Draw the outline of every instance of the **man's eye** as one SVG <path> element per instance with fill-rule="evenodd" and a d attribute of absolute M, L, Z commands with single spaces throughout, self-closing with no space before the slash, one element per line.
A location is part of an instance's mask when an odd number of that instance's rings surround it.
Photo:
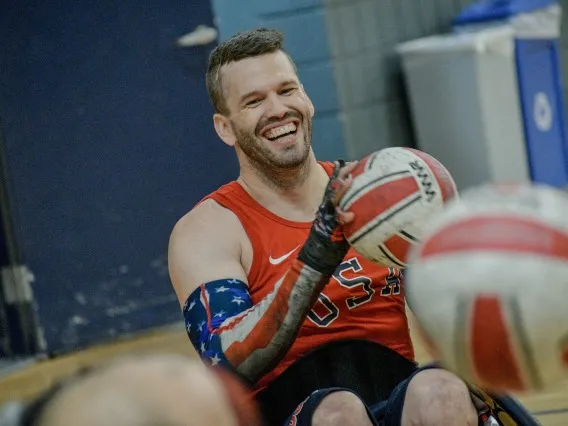
<path fill-rule="evenodd" d="M 247 102 L 246 102 L 245 106 L 248 107 L 252 107 L 257 106 L 260 102 L 260 100 L 258 99 L 254 99 Z"/>
<path fill-rule="evenodd" d="M 294 88 L 286 88 L 288 89 L 283 89 L 280 93 L 284 95 L 288 95 L 293 93 L 296 89 Z"/>

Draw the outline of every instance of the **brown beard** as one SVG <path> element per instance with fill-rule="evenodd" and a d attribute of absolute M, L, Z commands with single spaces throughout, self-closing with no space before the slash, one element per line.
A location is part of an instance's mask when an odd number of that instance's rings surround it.
<path fill-rule="evenodd" d="M 308 160 L 312 135 L 312 118 L 304 119 L 298 112 L 289 112 L 283 118 L 261 121 L 257 126 L 254 134 L 242 130 L 231 120 L 231 125 L 236 137 L 238 146 L 247 157 L 253 169 L 261 179 L 276 189 L 285 190 L 290 189 L 304 182 L 309 173 Z M 275 154 L 262 143 L 260 132 L 266 125 L 289 118 L 298 118 L 304 132 L 304 151 L 299 154 L 297 145 L 289 148 L 290 156 L 286 156 L 284 151 L 284 156 Z"/>

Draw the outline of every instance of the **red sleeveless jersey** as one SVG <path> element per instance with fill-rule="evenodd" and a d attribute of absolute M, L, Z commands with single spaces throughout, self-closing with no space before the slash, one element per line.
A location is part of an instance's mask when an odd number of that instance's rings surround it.
<path fill-rule="evenodd" d="M 317 346 L 340 339 L 364 339 L 376 342 L 391 348 L 409 359 L 415 360 L 405 309 L 404 288 L 400 271 L 380 266 L 369 261 L 351 248 L 325 288 L 302 326 L 294 343 L 280 363 L 254 386 L 255 393 L 264 388 L 294 362 Z M 239 219 L 252 244 L 253 252 L 253 261 L 248 277 L 249 290 L 253 304 L 257 303 L 273 290 L 275 283 L 286 273 L 308 236 L 312 222 L 295 222 L 279 217 L 263 207 L 250 196 L 238 182 L 234 181 L 220 188 L 203 199 L 212 199 L 235 214 Z M 320 163 L 330 175 L 333 167 L 332 163 Z"/>

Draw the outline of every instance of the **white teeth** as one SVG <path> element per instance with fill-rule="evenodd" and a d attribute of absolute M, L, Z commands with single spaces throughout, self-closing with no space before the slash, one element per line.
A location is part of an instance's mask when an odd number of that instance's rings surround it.
<path fill-rule="evenodd" d="M 271 129 L 265 133 L 265 137 L 269 139 L 272 139 L 280 136 L 284 134 L 296 131 L 297 128 L 295 123 L 288 123 L 288 124 L 275 128 Z"/>

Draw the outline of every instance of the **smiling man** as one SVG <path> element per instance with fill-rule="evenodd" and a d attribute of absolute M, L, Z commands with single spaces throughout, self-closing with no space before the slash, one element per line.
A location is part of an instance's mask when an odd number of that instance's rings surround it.
<path fill-rule="evenodd" d="M 342 233 L 342 225 L 353 219 L 353 213 L 339 211 L 336 204 L 351 182 L 350 172 L 355 164 L 318 162 L 311 147 L 314 107 L 301 83 L 293 60 L 284 49 L 282 35 L 275 30 L 257 29 L 238 34 L 222 43 L 212 52 L 207 73 L 207 86 L 215 111 L 213 119 L 215 130 L 222 141 L 234 149 L 240 165 L 240 176 L 206 197 L 177 223 L 170 238 L 169 255 L 170 276 L 185 317 L 189 338 L 206 362 L 224 367 L 247 380 L 256 392 L 264 391 L 289 367 L 313 349 L 337 341 L 364 340 L 387 346 L 415 371 L 405 376 L 388 399 L 368 408 L 352 389 L 336 387 L 314 390 L 299 407 L 280 420 L 282 424 L 313 425 L 436 425 L 450 422 L 454 425 L 478 425 L 478 417 L 465 383 L 441 369 L 414 369 L 414 355 L 406 316 L 402 273 L 371 263 L 349 247 Z M 355 367 L 367 371 L 381 368 L 381 359 L 374 359 Z"/>

